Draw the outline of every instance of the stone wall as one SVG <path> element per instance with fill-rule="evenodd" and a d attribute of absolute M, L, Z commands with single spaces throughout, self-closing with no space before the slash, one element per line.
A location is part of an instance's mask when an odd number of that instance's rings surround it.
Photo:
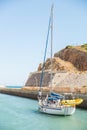
<path fill-rule="evenodd" d="M 39 72 L 35 72 L 30 74 L 28 79 L 26 83 L 25 82 L 25 86 L 40 86 L 41 77 L 41 73 L 42 73 L 40 70 Z M 51 77 L 51 73 L 49 71 L 45 71 L 43 75 L 42 87 L 43 86 L 49 86 Z M 55 73 L 53 72 L 52 74 L 54 78 Z"/>
<path fill-rule="evenodd" d="M 58 71 L 54 71 L 52 74 L 52 85 L 55 87 L 71 87 L 69 88 L 78 87 L 76 88 L 81 87 L 87 87 L 87 72 L 83 73 L 75 73 Z M 40 86 L 41 71 L 37 71 L 39 72 L 35 72 L 31 74 L 30 75 L 28 78 L 27 83 L 26 81 L 25 86 Z M 50 86 L 51 84 L 51 73 L 49 71 L 45 71 L 43 77 L 42 87 L 43 86 Z"/>

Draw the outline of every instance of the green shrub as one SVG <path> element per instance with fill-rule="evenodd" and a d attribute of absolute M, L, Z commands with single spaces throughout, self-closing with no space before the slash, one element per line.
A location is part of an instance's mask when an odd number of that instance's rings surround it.
<path fill-rule="evenodd" d="M 67 45 L 65 48 L 67 49 L 72 48 L 74 47 L 71 45 Z"/>
<path fill-rule="evenodd" d="M 87 42 L 85 45 L 84 43 L 81 47 L 86 50 L 87 50 Z"/>

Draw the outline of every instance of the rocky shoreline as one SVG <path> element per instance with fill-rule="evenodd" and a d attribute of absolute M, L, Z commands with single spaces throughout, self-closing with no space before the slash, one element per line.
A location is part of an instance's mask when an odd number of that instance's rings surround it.
<path fill-rule="evenodd" d="M 29 89 L 25 89 L 25 86 L 24 88 L 20 89 L 22 88 L 17 89 L 19 88 L 15 89 L 5 88 L 0 88 L 0 93 L 11 95 L 17 96 L 21 97 L 28 98 L 32 99 L 37 100 L 38 88 L 36 87 L 33 88 L 35 89 L 29 88 L 31 89 L 27 88 Z M 78 97 L 83 99 L 84 100 L 82 104 L 78 105 L 77 107 L 85 109 L 87 109 L 87 94 L 77 93 L 73 93 L 74 97 L 78 98 Z M 44 91 L 44 95 L 46 95 L 47 91 Z"/>

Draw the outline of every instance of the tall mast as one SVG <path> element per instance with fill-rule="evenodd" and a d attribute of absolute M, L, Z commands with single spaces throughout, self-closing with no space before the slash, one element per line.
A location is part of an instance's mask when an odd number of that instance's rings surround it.
<path fill-rule="evenodd" d="M 53 6 L 52 4 L 51 11 L 51 12 L 49 20 L 48 31 L 47 35 L 46 44 L 44 55 L 44 58 L 42 67 L 42 71 L 40 79 L 40 91 L 42 91 L 41 87 L 42 88 L 43 75 L 44 73 L 45 63 L 47 50 L 48 42 L 50 30 L 51 30 L 51 51 L 50 49 L 51 53 L 51 76 L 50 80 L 51 84 L 50 92 L 51 92 L 52 86 L 52 51 L 53 37 Z"/>
<path fill-rule="evenodd" d="M 52 62 L 53 52 L 53 48 L 52 50 L 53 46 L 53 5 L 52 3 L 51 12 L 51 26 L 50 24 L 51 28 L 51 86 L 50 93 L 52 90 Z"/>
<path fill-rule="evenodd" d="M 41 87 L 42 88 L 42 81 L 43 81 L 44 68 L 45 69 L 46 53 L 47 53 L 48 41 L 49 40 L 50 28 L 52 30 L 53 27 L 52 27 L 52 25 L 51 25 L 52 23 L 51 23 L 52 22 L 52 13 L 53 11 L 52 11 L 53 10 L 53 6 L 51 7 L 51 14 L 50 14 L 50 18 L 49 18 L 49 25 L 48 26 L 47 38 L 46 38 L 46 47 L 45 47 L 45 51 L 44 51 L 44 59 L 43 58 L 42 73 L 41 73 L 41 77 L 40 77 L 40 91 L 42 91 Z M 51 57 L 52 57 L 52 53 L 51 53 Z M 53 51 L 51 50 L 51 52 Z M 51 41 L 53 41 L 51 40 Z M 52 37 L 52 36 L 51 36 Z M 51 43 L 52 44 L 52 43 Z M 52 46 L 52 45 L 51 45 Z M 52 48 L 52 47 L 51 47 Z"/>

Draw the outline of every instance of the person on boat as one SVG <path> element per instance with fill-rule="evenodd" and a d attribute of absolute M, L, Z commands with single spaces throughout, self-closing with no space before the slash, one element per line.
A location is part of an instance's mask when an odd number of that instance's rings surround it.
<path fill-rule="evenodd" d="M 42 97 L 42 93 L 39 89 L 38 95 L 38 99 L 41 99 Z"/>

